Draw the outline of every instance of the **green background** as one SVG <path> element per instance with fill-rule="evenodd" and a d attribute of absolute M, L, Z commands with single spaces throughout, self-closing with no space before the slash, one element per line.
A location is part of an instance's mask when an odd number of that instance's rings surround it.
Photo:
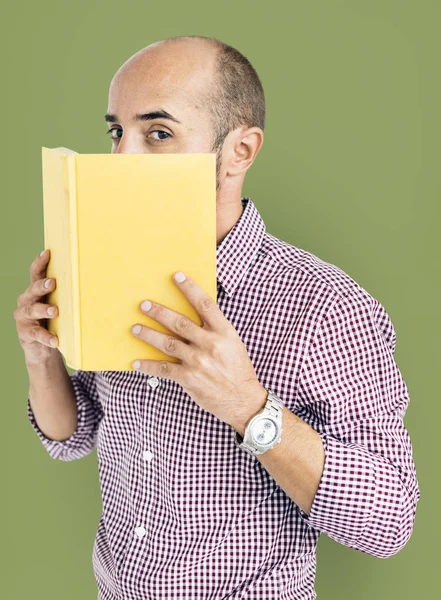
<path fill-rule="evenodd" d="M 168 36 L 186 34 L 212 35 L 238 48 L 254 65 L 263 83 L 267 102 L 267 121 L 264 144 L 244 183 L 243 194 L 252 197 L 272 234 L 342 268 L 385 306 L 397 332 L 396 359 L 412 397 L 404 420 L 411 437 L 421 494 L 412 538 L 400 552 L 386 561 L 348 548 L 322 535 L 318 544 L 316 590 L 319 600 L 347 600 L 433 598 L 439 589 L 439 459 L 438 428 L 440 413 L 437 379 L 441 366 L 439 345 L 440 271 L 440 50 L 441 4 L 436 0 L 305 1 L 141 2 L 41 0 L 4 4 L 1 10 L 2 140 L 1 278 L 3 391 L 2 395 L 1 594 L 6 600 L 96 600 L 97 592 L 92 567 L 92 546 L 101 510 L 96 450 L 86 458 L 68 463 L 51 459 L 27 422 L 26 405 L 29 382 L 13 316 L 19 294 L 28 286 L 30 263 L 44 247 L 41 178 L 41 147 L 67 146 L 79 152 L 111 152 L 104 119 L 110 79 L 119 66 L 138 49 Z"/>

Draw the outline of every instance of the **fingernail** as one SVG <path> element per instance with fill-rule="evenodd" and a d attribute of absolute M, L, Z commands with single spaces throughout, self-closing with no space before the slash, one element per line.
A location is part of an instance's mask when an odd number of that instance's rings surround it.
<path fill-rule="evenodd" d="M 151 304 L 148 300 L 144 300 L 141 304 L 141 309 L 146 312 L 150 310 L 152 305 Z"/>
<path fill-rule="evenodd" d="M 45 254 L 46 250 L 43 250 L 40 254 L 40 256 L 43 256 Z"/>
<path fill-rule="evenodd" d="M 47 279 L 44 284 L 45 289 L 46 288 L 49 288 L 51 284 L 51 279 Z"/>
<path fill-rule="evenodd" d="M 185 274 L 182 272 L 177 272 L 174 277 L 176 281 L 180 283 L 184 281 L 186 278 Z"/>

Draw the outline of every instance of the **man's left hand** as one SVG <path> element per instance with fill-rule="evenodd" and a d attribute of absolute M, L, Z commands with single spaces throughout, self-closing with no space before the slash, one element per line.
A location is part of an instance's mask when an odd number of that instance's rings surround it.
<path fill-rule="evenodd" d="M 177 382 L 198 405 L 235 429 L 242 435 L 246 424 L 265 404 L 268 392 L 259 382 L 245 346 L 234 328 L 226 318 L 212 298 L 187 275 L 182 282 L 172 277 L 175 282 L 201 318 L 203 325 L 199 326 L 191 319 L 149 299 L 152 308 L 144 311 L 143 302 L 140 307 L 145 314 L 159 322 L 179 337 L 163 333 L 138 323 L 139 333 L 132 332 L 136 337 L 154 346 L 164 353 L 177 358 L 181 362 L 177 363 L 161 360 L 150 360 L 140 359 L 131 364 L 134 368 L 147 374 L 171 379 Z M 177 272 L 175 276 L 184 274 Z"/>

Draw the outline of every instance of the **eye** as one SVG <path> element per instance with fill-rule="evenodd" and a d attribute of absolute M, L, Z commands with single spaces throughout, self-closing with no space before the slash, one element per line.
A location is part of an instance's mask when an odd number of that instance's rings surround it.
<path fill-rule="evenodd" d="M 121 131 L 122 133 L 122 129 L 120 128 L 111 128 L 105 133 L 107 134 L 112 133 L 114 131 Z M 113 139 L 118 139 L 122 136 L 114 137 L 112 134 L 111 137 Z"/>
<path fill-rule="evenodd" d="M 169 137 L 166 137 L 153 140 L 156 141 L 160 142 L 164 141 L 170 137 L 172 136 L 169 133 L 162 130 L 153 130 L 153 131 L 149 133 L 153 133 L 164 134 Z"/>
<path fill-rule="evenodd" d="M 154 130 L 149 133 L 156 133 L 161 134 L 168 137 L 165 137 L 153 138 L 155 142 L 159 142 L 160 143 L 164 141 L 170 137 L 172 137 L 169 133 L 162 130 Z M 106 132 L 107 134 L 111 133 L 111 139 L 120 139 L 122 135 L 118 135 L 114 136 L 112 132 L 116 131 L 117 132 L 122 132 L 122 128 L 111 128 Z"/>

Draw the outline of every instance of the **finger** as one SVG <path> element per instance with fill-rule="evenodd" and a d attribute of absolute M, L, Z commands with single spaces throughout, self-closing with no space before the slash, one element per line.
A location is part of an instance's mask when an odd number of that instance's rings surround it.
<path fill-rule="evenodd" d="M 46 329 L 40 325 L 31 325 L 17 324 L 17 329 L 19 338 L 21 343 L 27 343 L 38 342 L 50 347 L 55 348 L 58 344 L 58 338 L 52 334 Z M 55 341 L 55 344 L 51 343 L 51 339 Z"/>
<path fill-rule="evenodd" d="M 183 361 L 189 361 L 190 355 L 193 351 L 189 345 L 173 336 L 168 335 L 154 329 L 137 324 L 132 329 L 132 334 L 141 340 L 154 346 L 166 354 L 177 358 Z M 138 327 L 141 327 L 141 331 L 135 332 Z"/>
<path fill-rule="evenodd" d="M 47 264 L 50 258 L 50 252 L 47 248 L 43 255 L 38 255 L 34 260 L 31 265 L 30 270 L 30 282 L 32 283 L 40 279 L 45 277 L 46 272 Z"/>
<path fill-rule="evenodd" d="M 171 332 L 176 334 L 181 337 L 181 338 L 197 345 L 201 345 L 204 339 L 205 333 L 200 326 L 191 319 L 186 316 L 158 303 L 149 300 L 151 307 L 149 310 L 145 310 L 142 302 L 140 308 L 143 313 L 162 324 Z"/>
<path fill-rule="evenodd" d="M 31 304 L 28 304 L 17 308 L 14 312 L 14 318 L 17 320 L 27 321 L 30 320 L 39 320 L 49 318 L 55 318 L 58 314 L 58 310 L 57 306 L 48 304 L 40 303 L 35 303 Z"/>
<path fill-rule="evenodd" d="M 184 282 L 178 282 L 175 278 L 176 272 L 173 277 L 173 280 L 193 306 L 203 322 L 203 326 L 207 325 L 211 329 L 220 332 L 225 331 L 228 322 L 216 303 L 201 287 L 186 274 Z"/>
<path fill-rule="evenodd" d="M 51 278 L 42 278 L 30 284 L 28 288 L 23 294 L 19 296 L 18 301 L 18 308 L 24 305 L 31 304 L 35 302 L 54 290 L 56 287 L 56 283 L 55 279 Z"/>
<path fill-rule="evenodd" d="M 184 382 L 184 367 L 178 363 L 173 363 L 166 361 L 161 361 L 142 359 L 138 359 L 132 362 L 132 366 L 135 370 L 143 372 L 150 375 L 174 380 L 182 386 Z M 139 367 L 135 366 L 139 363 Z"/>

